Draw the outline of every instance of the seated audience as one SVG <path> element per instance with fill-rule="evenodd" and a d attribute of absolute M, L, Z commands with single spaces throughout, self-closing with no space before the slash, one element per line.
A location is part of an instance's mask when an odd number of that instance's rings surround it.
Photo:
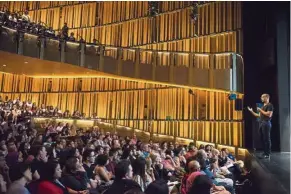
<path fill-rule="evenodd" d="M 59 163 L 55 162 L 48 162 L 45 170 L 41 172 L 40 177 L 40 182 L 38 186 L 37 193 L 40 194 L 68 194 L 68 190 L 67 189 L 59 180 L 60 179 L 62 175 L 62 171 Z"/>
<path fill-rule="evenodd" d="M 96 176 L 97 175 L 98 175 L 102 181 L 107 182 L 109 182 L 113 177 L 112 173 L 108 171 L 107 170 L 105 166 L 107 165 L 109 161 L 108 160 L 108 156 L 104 154 L 100 154 L 102 155 L 98 155 L 96 159 L 96 166 L 94 171 Z"/>
<path fill-rule="evenodd" d="M 83 154 L 83 166 L 86 172 L 89 179 L 93 179 L 94 177 L 94 170 L 96 166 L 95 163 L 95 154 L 94 150 L 90 149 L 86 149 Z"/>
<path fill-rule="evenodd" d="M 88 188 L 88 184 L 86 174 L 86 172 L 82 165 L 76 157 L 72 156 L 68 158 L 66 162 L 63 175 L 60 181 L 64 186 L 75 191 L 80 192 L 86 192 Z"/>
<path fill-rule="evenodd" d="M 3 101 L 0 97 L 0 117 L 1 121 L 0 132 L 0 192 L 16 193 L 19 189 L 22 193 L 41 194 L 48 194 L 52 193 L 63 194 L 87 194 L 104 193 L 108 194 L 135 193 L 178 193 L 179 184 L 181 184 L 180 194 L 197 193 L 209 193 L 222 194 L 235 193 L 236 179 L 243 183 L 245 171 L 243 162 L 234 158 L 227 149 L 221 148 L 221 152 L 210 145 L 200 146 L 198 151 L 192 142 L 187 148 L 172 142 L 164 142 L 160 144 L 151 140 L 147 143 L 140 141 L 135 134 L 131 137 L 122 137 L 116 133 L 105 132 L 97 126 L 90 128 L 79 128 L 74 125 L 53 122 L 49 119 L 37 129 L 33 128 L 30 121 L 33 117 L 41 116 L 48 117 L 64 117 L 64 114 L 55 114 L 61 110 L 42 104 L 40 108 L 30 100 L 22 102 L 19 98 L 12 100 L 7 97 Z M 76 110 L 73 118 L 80 118 L 80 111 Z M 39 115 L 39 109 L 44 113 Z M 14 170 L 18 168 L 18 175 Z M 21 114 L 26 112 L 30 114 Z M 67 117 L 71 118 L 68 113 Z"/>
<path fill-rule="evenodd" d="M 148 185 L 147 189 L 145 190 L 145 194 L 154 194 L 152 193 L 161 194 L 169 194 L 169 188 L 166 181 L 164 180 L 157 180 L 155 181 L 154 181 Z"/>
<path fill-rule="evenodd" d="M 132 167 L 129 160 L 122 160 L 116 165 L 115 170 L 115 178 L 113 183 L 111 186 L 104 194 L 123 194 L 132 189 L 136 189 L 141 191 L 139 184 L 132 180 L 133 176 L 133 172 Z"/>
<path fill-rule="evenodd" d="M 133 169 L 133 180 L 137 182 L 140 186 L 142 191 L 144 192 L 149 184 L 154 180 L 154 177 L 153 177 L 146 172 L 146 161 L 143 157 L 139 157 L 134 161 L 132 165 Z"/>
<path fill-rule="evenodd" d="M 10 178 L 12 182 L 8 189 L 7 194 L 30 194 L 30 193 L 26 187 L 26 184 L 30 182 L 32 179 L 32 174 L 29 165 L 24 163 L 20 163 L 14 166 L 9 169 Z"/>

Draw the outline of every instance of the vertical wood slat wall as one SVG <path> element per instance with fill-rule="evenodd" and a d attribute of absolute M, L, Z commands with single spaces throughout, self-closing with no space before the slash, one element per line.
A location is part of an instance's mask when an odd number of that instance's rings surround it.
<path fill-rule="evenodd" d="M 228 92 L 193 89 L 196 96 L 188 95 L 188 88 L 175 88 L 164 85 L 105 78 L 33 78 L 22 75 L 17 75 L 2 73 L 0 75 L 0 93 L 1 97 L 8 96 L 11 100 L 20 97 L 22 101 L 30 99 L 38 104 L 52 105 L 61 109 L 70 111 L 79 110 L 89 116 L 96 112 L 99 117 L 108 119 L 115 119 L 119 125 L 127 126 L 140 129 L 146 131 L 148 120 L 153 120 L 153 125 L 154 133 L 169 135 L 173 135 L 175 130 L 179 137 L 193 138 L 205 141 L 211 141 L 223 144 L 242 146 L 242 124 L 242 112 L 234 110 L 234 101 L 228 101 Z M 49 84 L 51 83 L 51 91 L 49 91 Z M 171 122 L 166 120 L 171 118 Z M 109 123 L 114 121 L 108 120 Z M 242 97 L 241 93 L 238 97 Z"/>
<path fill-rule="evenodd" d="M 139 46 L 148 45 L 148 47 L 153 49 L 158 48 L 164 50 L 173 49 L 194 51 L 197 47 L 201 52 L 222 52 L 229 51 L 242 53 L 241 42 L 242 38 L 241 31 L 242 26 L 241 19 L 241 2 L 214 2 L 201 5 L 198 10 L 199 14 L 198 21 L 196 25 L 191 21 L 190 16 L 191 9 L 189 8 L 190 2 L 160 2 L 159 6 L 161 14 L 156 17 L 156 22 L 157 44 L 153 44 L 153 18 L 147 17 L 148 11 L 148 2 L 88 2 L 84 3 L 76 2 L 0 2 L 0 7 L 6 4 L 11 11 L 19 11 L 29 7 L 32 20 L 39 20 L 53 26 L 54 29 L 60 29 L 65 21 L 69 27 L 71 32 L 75 32 L 78 40 L 82 36 L 87 42 L 91 42 L 94 38 L 98 39 L 100 43 L 108 45 L 129 47 L 127 46 Z M 202 46 L 195 46 L 200 44 L 197 38 L 193 38 L 195 34 L 199 35 L 200 39 L 209 39 L 201 43 Z M 215 41 L 217 46 L 210 46 L 209 41 Z"/>

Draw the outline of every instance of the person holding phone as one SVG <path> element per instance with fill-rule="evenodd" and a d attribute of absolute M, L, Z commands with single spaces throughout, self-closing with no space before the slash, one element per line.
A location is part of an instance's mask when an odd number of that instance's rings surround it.
<path fill-rule="evenodd" d="M 270 98 L 270 95 L 268 94 L 262 94 L 261 96 L 261 100 L 263 104 L 262 108 L 258 107 L 257 108 L 258 113 L 254 112 L 252 108 L 248 107 L 248 109 L 252 114 L 254 116 L 258 118 L 259 118 L 259 130 L 262 144 L 264 149 L 263 158 L 268 158 L 270 157 L 271 149 L 271 139 L 270 134 L 272 125 L 271 123 L 271 119 L 273 115 L 273 105 L 269 102 Z"/>

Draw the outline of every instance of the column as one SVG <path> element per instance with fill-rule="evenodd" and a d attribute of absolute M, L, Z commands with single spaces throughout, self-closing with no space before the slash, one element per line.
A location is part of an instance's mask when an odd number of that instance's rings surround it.
<path fill-rule="evenodd" d="M 80 65 L 81 67 L 85 67 L 85 53 L 86 43 L 85 42 L 81 42 L 80 45 Z"/>
<path fill-rule="evenodd" d="M 19 31 L 16 33 L 19 33 L 19 39 L 17 40 L 18 42 L 18 54 L 23 55 L 23 48 L 24 34 L 24 33 Z"/>
<path fill-rule="evenodd" d="M 215 56 L 214 54 L 210 54 L 209 59 L 209 88 L 214 88 L 214 74 L 215 60 Z"/>
<path fill-rule="evenodd" d="M 122 75 L 122 67 L 123 59 L 122 61 L 123 57 L 123 50 L 120 48 L 118 48 L 117 51 L 117 65 L 116 74 L 118 75 Z"/>
<path fill-rule="evenodd" d="M 65 53 L 66 41 L 62 40 L 60 40 L 61 48 L 61 54 L 60 52 L 61 56 L 61 62 L 65 62 Z"/>
<path fill-rule="evenodd" d="M 169 74 L 169 82 L 172 83 L 174 82 L 174 73 L 175 59 L 175 54 L 171 52 L 170 55 L 170 59 Z"/>
<path fill-rule="evenodd" d="M 135 49 L 135 67 L 134 65 L 135 71 L 135 75 L 134 73 L 135 77 L 136 78 L 140 78 L 140 49 Z"/>
<path fill-rule="evenodd" d="M 194 65 L 195 55 L 191 53 L 189 55 L 189 62 L 188 77 L 188 84 L 189 86 L 193 85 L 193 73 Z"/>
<path fill-rule="evenodd" d="M 158 53 L 155 51 L 153 51 L 152 56 L 152 80 L 155 81 L 156 79 L 156 73 L 157 59 Z"/>
<path fill-rule="evenodd" d="M 40 59 L 42 59 L 43 61 L 44 57 L 44 52 L 45 46 L 46 42 L 45 44 L 46 38 L 45 37 L 41 37 L 40 40 L 41 41 L 40 48 Z"/>
<path fill-rule="evenodd" d="M 100 45 L 100 54 L 99 67 L 99 71 L 104 71 L 104 56 L 105 46 L 101 45 L 103 46 Z"/>

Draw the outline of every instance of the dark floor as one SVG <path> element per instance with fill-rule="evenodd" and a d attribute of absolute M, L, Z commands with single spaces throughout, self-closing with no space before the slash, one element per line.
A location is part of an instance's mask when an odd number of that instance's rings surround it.
<path fill-rule="evenodd" d="M 256 152 L 254 153 L 253 153 L 256 158 L 256 159 L 263 169 L 271 175 L 273 179 L 277 179 L 288 193 L 290 193 L 290 153 L 277 152 L 273 153 L 272 154 L 269 159 L 260 159 L 260 157 L 262 153 L 260 152 Z"/>

